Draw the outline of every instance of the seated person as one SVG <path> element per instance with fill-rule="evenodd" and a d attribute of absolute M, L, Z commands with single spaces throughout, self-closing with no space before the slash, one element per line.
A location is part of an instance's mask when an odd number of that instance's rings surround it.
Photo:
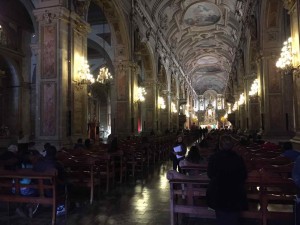
<path fill-rule="evenodd" d="M 203 161 L 203 157 L 200 155 L 199 150 L 196 146 L 192 146 L 189 151 L 187 156 L 185 160 L 187 160 L 189 162 L 197 164 L 197 163 L 201 163 Z"/>
<path fill-rule="evenodd" d="M 118 151 L 118 141 L 117 137 L 114 137 L 110 143 L 108 143 L 108 152 L 110 152 L 110 153 Z"/>
<path fill-rule="evenodd" d="M 20 167 L 20 160 L 18 156 L 18 147 L 15 145 L 10 145 L 7 150 L 2 154 L 0 156 L 0 162 L 1 160 L 3 164 L 1 165 L 4 165 L 4 169 L 11 170 L 15 170 Z"/>
<path fill-rule="evenodd" d="M 84 143 L 84 147 L 87 149 L 90 149 L 92 147 L 91 140 L 90 139 L 86 139 Z"/>
<path fill-rule="evenodd" d="M 83 144 L 83 140 L 84 139 L 80 138 L 76 141 L 78 142 L 74 145 L 74 149 L 81 148 L 85 148 L 85 145 Z"/>
<path fill-rule="evenodd" d="M 57 171 L 57 184 L 58 182 L 57 189 L 57 194 L 60 195 L 65 194 L 66 188 L 66 182 L 65 177 L 66 177 L 64 168 L 61 162 L 57 161 L 56 159 L 56 155 L 57 151 L 55 147 L 51 145 L 47 150 L 46 153 L 45 157 L 40 159 L 33 167 L 33 170 L 41 172 L 46 171 L 50 169 L 56 169 Z M 57 207 L 57 214 L 63 214 L 65 211 L 64 205 L 61 205 Z M 46 191 L 45 194 L 47 196 L 52 196 L 52 192 Z"/>

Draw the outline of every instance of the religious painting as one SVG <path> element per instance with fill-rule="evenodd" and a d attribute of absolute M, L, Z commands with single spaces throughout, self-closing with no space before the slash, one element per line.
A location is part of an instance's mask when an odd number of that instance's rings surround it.
<path fill-rule="evenodd" d="M 219 61 L 216 57 L 210 56 L 205 56 L 201 58 L 200 58 L 197 63 L 197 64 L 204 65 L 211 64 L 215 64 L 219 62 Z"/>
<path fill-rule="evenodd" d="M 220 10 L 219 9 L 215 4 L 207 2 L 198 2 L 188 7 L 183 17 L 183 23 L 189 26 L 207 26 L 212 25 L 216 23 L 220 20 L 221 16 Z"/>
<path fill-rule="evenodd" d="M 57 59 L 56 54 L 56 47 L 57 43 L 56 32 L 57 29 L 55 25 L 48 25 L 43 27 L 43 31 L 42 36 L 43 37 L 42 42 L 42 52 L 41 56 L 42 66 L 42 73 L 41 75 L 42 79 L 56 78 L 57 74 L 57 68 L 56 70 L 57 65 L 56 60 Z"/>
<path fill-rule="evenodd" d="M 260 127 L 260 118 L 259 114 L 260 116 L 259 104 L 257 103 L 253 103 L 251 104 L 250 105 L 251 124 L 251 129 L 259 129 Z"/>
<path fill-rule="evenodd" d="M 127 116 L 128 108 L 128 102 L 118 102 L 117 106 L 116 117 L 116 122 L 117 130 L 121 131 L 125 131 L 127 128 L 126 124 L 130 124 L 128 120 L 128 114 Z"/>
<path fill-rule="evenodd" d="M 268 67 L 269 71 L 268 72 L 268 76 L 269 86 L 268 84 L 269 89 L 269 93 L 280 93 L 282 88 L 281 87 L 281 77 L 275 65 L 276 64 L 275 59 L 272 59 L 268 61 Z"/>
<path fill-rule="evenodd" d="M 42 136 L 55 136 L 56 132 L 56 109 L 57 105 L 56 96 L 56 83 L 54 82 L 42 82 L 41 85 L 41 112 L 40 110 L 41 116 L 40 131 Z"/>
<path fill-rule="evenodd" d="M 279 8 L 279 1 L 277 0 L 269 0 L 268 2 L 267 19 L 267 28 L 273 28 L 278 26 L 278 22 Z"/>
<path fill-rule="evenodd" d="M 271 130 L 276 130 L 276 131 L 280 130 L 281 132 L 284 128 L 284 126 L 283 122 L 284 122 L 283 118 L 282 105 L 282 101 L 280 97 L 276 95 L 272 96 L 269 96 L 269 100 L 270 120 L 270 126 Z"/>
<path fill-rule="evenodd" d="M 81 89 L 77 88 L 75 88 L 74 91 L 74 97 L 73 122 L 73 133 L 76 135 L 81 135 L 84 129 L 83 128 L 82 121 L 84 121 L 84 118 L 81 116 L 85 113 L 83 112 L 84 106 L 84 97 Z"/>
<path fill-rule="evenodd" d="M 116 71 L 118 71 L 117 77 L 116 75 L 117 79 L 117 95 L 119 100 L 124 99 L 126 99 L 126 92 L 128 88 L 127 85 L 128 87 L 127 83 L 128 83 L 126 80 L 126 73 L 125 68 L 122 68 Z"/>
<path fill-rule="evenodd" d="M 146 112 L 146 116 L 145 125 L 144 129 L 149 130 L 154 129 L 152 130 L 156 129 L 153 127 L 154 122 L 153 117 L 154 112 L 153 109 L 148 109 Z"/>

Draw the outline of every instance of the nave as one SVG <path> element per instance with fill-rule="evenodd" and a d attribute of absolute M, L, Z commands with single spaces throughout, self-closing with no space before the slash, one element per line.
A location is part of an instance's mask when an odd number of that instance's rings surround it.
<path fill-rule="evenodd" d="M 128 177 L 128 180 L 122 184 L 118 184 L 107 193 L 104 191 L 105 187 L 100 187 L 100 194 L 98 191 L 92 204 L 89 203 L 89 195 L 87 191 L 79 188 L 69 195 L 72 202 L 66 217 L 62 215 L 57 217 L 57 225 L 117 225 L 142 225 L 146 224 L 150 225 L 163 224 L 167 225 L 170 224 L 170 189 L 169 182 L 166 176 L 167 172 L 172 170 L 172 163 L 168 160 L 149 167 L 143 174 L 139 174 L 136 178 Z M 11 207 L 9 214 L 5 205 L 0 204 L 0 222 L 4 225 L 51 225 L 51 207 L 40 206 L 37 212 L 32 219 L 22 217 L 13 211 L 14 207 Z M 203 219 L 182 215 L 179 218 L 179 225 L 215 225 L 215 219 Z M 292 220 L 269 220 L 268 225 L 294 225 Z M 260 225 L 259 220 L 251 219 L 243 219 L 242 225 Z"/>

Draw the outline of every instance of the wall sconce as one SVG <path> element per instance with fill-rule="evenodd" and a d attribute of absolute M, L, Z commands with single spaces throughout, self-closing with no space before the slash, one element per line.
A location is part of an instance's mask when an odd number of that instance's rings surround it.
<path fill-rule="evenodd" d="M 161 109 L 165 109 L 166 108 L 165 101 L 163 97 L 159 96 L 158 99 L 158 108 Z"/>
<path fill-rule="evenodd" d="M 78 85 L 89 84 L 87 85 L 95 83 L 95 79 L 91 73 L 90 74 L 90 70 L 88 62 L 82 58 L 82 62 L 81 63 L 79 71 L 78 69 L 79 81 L 76 81 Z"/>
<path fill-rule="evenodd" d="M 135 103 L 144 102 L 145 100 L 145 96 L 147 93 L 144 87 L 138 87 L 137 91 L 137 95 L 136 93 L 134 100 Z"/>
<path fill-rule="evenodd" d="M 227 103 L 227 114 L 231 114 L 232 112 L 232 110 L 231 103 Z"/>
<path fill-rule="evenodd" d="M 188 110 L 186 108 L 185 113 L 186 117 L 189 118 L 190 116 L 190 114 Z"/>
<path fill-rule="evenodd" d="M 255 79 L 252 84 L 251 87 L 251 88 L 249 92 L 249 96 L 254 96 L 258 94 L 259 86 L 258 79 Z"/>
<path fill-rule="evenodd" d="M 98 82 L 102 84 L 104 84 L 110 82 L 110 80 L 114 79 L 113 78 L 110 72 L 109 73 L 109 69 L 105 66 L 101 68 L 100 68 L 98 76 L 96 80 Z"/>
<path fill-rule="evenodd" d="M 232 112 L 236 111 L 238 106 L 238 102 L 236 101 L 233 106 L 232 108 Z"/>
<path fill-rule="evenodd" d="M 173 113 L 177 113 L 178 112 L 176 106 L 174 102 L 171 102 L 171 112 Z"/>
<path fill-rule="evenodd" d="M 289 36 L 288 40 L 283 43 L 283 47 L 281 50 L 281 54 L 279 59 L 277 60 L 276 65 L 277 68 L 286 74 L 288 74 L 292 72 L 298 68 L 299 66 L 298 67 L 294 67 L 293 64 L 293 58 L 295 54 L 292 50 L 292 38 L 290 37 Z"/>
<path fill-rule="evenodd" d="M 239 106 L 244 104 L 245 100 L 245 98 L 244 93 L 241 93 L 240 96 L 239 101 L 238 99 L 238 104 Z"/>

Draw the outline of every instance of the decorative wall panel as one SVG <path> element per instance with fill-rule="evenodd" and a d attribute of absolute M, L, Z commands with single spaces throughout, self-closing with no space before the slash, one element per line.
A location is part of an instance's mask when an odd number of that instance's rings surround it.
<path fill-rule="evenodd" d="M 272 59 L 268 60 L 268 70 L 269 68 L 268 75 L 268 81 L 269 93 L 281 93 L 282 89 L 281 80 L 281 76 L 277 70 L 276 66 L 274 65 L 276 64 L 275 59 Z"/>
<path fill-rule="evenodd" d="M 57 30 L 56 25 L 47 25 L 42 28 L 42 52 L 41 56 L 42 68 L 41 72 L 42 70 L 41 78 L 43 79 L 56 78 L 57 74 L 57 59 L 56 55 L 57 39 Z"/>
<path fill-rule="evenodd" d="M 55 136 L 56 134 L 56 110 L 57 106 L 56 91 L 57 87 L 55 82 L 42 82 L 41 85 L 41 115 L 40 132 L 42 136 Z"/>
<path fill-rule="evenodd" d="M 282 101 L 280 97 L 278 96 L 269 96 L 269 101 L 270 117 L 270 129 L 278 131 L 278 130 L 282 131 L 284 128 L 284 123 L 283 125 L 284 119 L 283 121 L 282 105 Z"/>

